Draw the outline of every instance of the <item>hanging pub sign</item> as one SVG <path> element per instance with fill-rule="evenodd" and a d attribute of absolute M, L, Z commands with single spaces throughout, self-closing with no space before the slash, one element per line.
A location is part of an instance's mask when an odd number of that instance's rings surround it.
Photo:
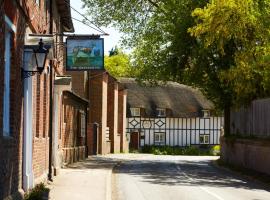
<path fill-rule="evenodd" d="M 99 38 L 85 37 L 75 36 L 77 37 L 68 37 L 66 41 L 67 50 L 66 63 L 66 70 L 69 71 L 79 71 L 96 70 L 100 70 L 104 69 L 104 40 L 103 38 Z"/>

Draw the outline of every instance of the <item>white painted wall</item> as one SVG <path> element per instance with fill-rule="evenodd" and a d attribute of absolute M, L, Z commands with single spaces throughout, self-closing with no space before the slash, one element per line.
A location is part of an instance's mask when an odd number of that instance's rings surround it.
<path fill-rule="evenodd" d="M 23 189 L 26 191 L 32 188 L 33 188 L 34 184 L 33 163 L 33 129 L 32 131 L 33 123 L 33 102 L 32 81 L 32 77 L 27 77 L 29 78 L 24 79 L 24 123 L 23 144 Z M 25 49 L 24 54 L 24 69 L 27 70 L 31 70 L 31 60 L 33 59 L 32 50 Z"/>
<path fill-rule="evenodd" d="M 181 146 L 200 145 L 200 135 L 205 134 L 209 134 L 209 144 L 219 144 L 220 132 L 223 125 L 223 117 L 195 118 L 145 118 L 133 117 L 131 118 L 127 118 L 127 132 L 131 133 L 134 132 L 139 131 L 141 135 L 144 135 L 145 140 L 141 137 L 140 141 L 140 145 L 143 146 L 146 144 L 149 145 L 154 145 L 154 132 L 164 132 L 166 135 L 166 145 L 173 146 Z"/>

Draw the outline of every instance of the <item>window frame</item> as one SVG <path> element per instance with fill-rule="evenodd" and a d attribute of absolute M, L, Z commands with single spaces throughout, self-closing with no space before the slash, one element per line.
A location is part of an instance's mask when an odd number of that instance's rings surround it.
<path fill-rule="evenodd" d="M 203 118 L 208 118 L 212 115 L 210 115 L 210 110 L 202 110 Z"/>
<path fill-rule="evenodd" d="M 7 22 L 6 21 L 5 30 L 5 48 L 4 57 L 5 55 L 4 62 L 4 81 L 3 98 L 3 102 L 2 106 L 3 110 L 3 117 L 2 121 L 3 125 L 2 129 L 4 138 L 5 137 L 9 137 L 11 136 L 11 132 L 10 107 L 10 99 L 11 95 L 10 91 L 11 87 L 10 88 L 11 76 L 11 69 L 12 49 L 12 31 Z"/>
<path fill-rule="evenodd" d="M 200 136 L 199 136 L 200 138 L 199 139 L 200 144 L 210 144 L 210 135 L 209 134 L 200 134 Z M 203 142 L 201 142 L 201 137 L 203 137 Z M 209 138 L 206 140 L 206 137 Z M 207 141 L 207 142 L 206 142 Z"/>
<path fill-rule="evenodd" d="M 83 137 L 83 139 L 86 135 L 86 113 L 85 113 L 82 111 L 79 112 L 80 116 L 80 120 L 79 118 L 80 122 L 79 126 L 80 128 L 80 137 Z"/>
<path fill-rule="evenodd" d="M 155 144 L 161 145 L 165 145 L 166 141 L 166 133 L 164 132 L 154 132 L 154 144 L 157 145 Z M 162 136 L 161 138 L 161 135 L 165 136 L 163 138 L 164 141 L 161 140 Z M 158 136 L 158 140 L 156 140 L 156 136 Z"/>
<path fill-rule="evenodd" d="M 160 117 L 166 117 L 166 109 L 164 108 L 158 108 L 156 109 L 157 113 L 157 116 Z M 161 111 L 165 112 L 163 113 L 165 114 L 161 114 Z"/>
<path fill-rule="evenodd" d="M 141 109 L 137 107 L 132 107 L 131 109 L 130 107 L 131 116 L 134 117 L 140 117 L 141 115 Z"/>

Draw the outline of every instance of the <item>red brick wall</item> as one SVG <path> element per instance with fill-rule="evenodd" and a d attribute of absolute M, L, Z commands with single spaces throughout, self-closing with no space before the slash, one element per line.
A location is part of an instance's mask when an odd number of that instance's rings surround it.
<path fill-rule="evenodd" d="M 118 84 L 116 80 L 113 77 L 109 76 L 108 89 L 108 97 L 107 106 L 108 110 L 107 115 L 107 123 L 110 131 L 111 149 L 111 153 L 119 153 L 120 151 L 120 136 L 118 133 Z"/>
<path fill-rule="evenodd" d="M 40 0 L 40 6 L 36 5 L 33 0 L 18 1 L 4 0 L 0 0 L 0 67 L 4 67 L 4 43 L 5 23 L 3 13 L 8 16 L 17 29 L 17 33 L 13 35 L 12 50 L 11 75 L 11 105 L 10 111 L 12 116 L 10 120 L 11 126 L 11 138 L 3 138 L 2 129 L 2 105 L 4 73 L 0 73 L 0 199 L 16 193 L 22 186 L 22 145 L 23 123 L 23 86 L 21 78 L 21 68 L 23 65 L 23 49 L 26 25 L 28 25 L 32 33 L 49 33 L 50 17 L 48 12 L 44 6 L 45 0 Z M 47 176 L 48 167 L 49 141 L 48 133 L 49 129 L 49 75 L 43 73 L 42 76 L 33 76 L 33 169 L 35 178 L 35 182 L 39 182 L 42 178 Z M 62 42 L 62 36 L 58 36 L 54 39 L 57 41 L 56 52 L 57 62 L 54 63 L 58 73 L 63 73 L 63 49 L 59 42 Z M 54 24 L 53 32 L 61 32 L 61 23 L 56 4 L 53 0 Z"/>
<path fill-rule="evenodd" d="M 241 167 L 253 170 L 270 175 L 270 170 L 269 172 L 270 166 L 270 142 L 267 140 L 262 139 L 258 140 L 246 139 L 233 139 L 221 137 L 221 160 L 224 162 L 234 166 Z"/>
<path fill-rule="evenodd" d="M 49 140 L 50 142 L 49 133 L 49 91 L 50 85 L 49 78 L 49 74 L 43 72 L 41 75 L 36 75 L 32 77 L 33 83 L 33 170 L 35 181 L 34 179 L 35 184 L 36 184 L 47 179 L 47 177 L 49 166 Z M 27 15 L 32 19 L 31 23 L 29 24 L 30 28 L 33 33 L 49 33 L 49 16 L 47 12 L 44 12 L 44 0 L 41 0 L 39 6 L 34 3 L 34 1 L 27 1 L 25 6 L 23 6 Z"/>
<path fill-rule="evenodd" d="M 41 75 L 36 75 L 32 77 L 33 83 L 33 168 L 34 176 L 35 180 L 34 181 L 36 184 L 42 181 L 46 180 L 47 174 L 48 174 L 49 164 L 49 119 L 49 74 L 44 73 Z"/>
<path fill-rule="evenodd" d="M 103 71 L 91 71 L 89 79 L 89 120 L 90 128 L 94 122 L 95 124 L 95 122 L 99 124 L 99 133 L 98 152 L 101 154 L 106 154 L 107 152 L 107 144 L 105 132 L 107 125 L 107 92 L 108 78 L 108 74 Z M 93 148 L 93 146 L 90 146 L 91 142 L 92 141 L 88 141 L 88 144 L 89 148 Z"/>
<path fill-rule="evenodd" d="M 87 113 L 87 106 L 86 102 L 83 102 L 69 92 L 64 92 L 63 95 L 63 104 L 64 108 L 63 112 L 63 118 L 65 118 L 61 121 L 63 122 L 61 140 L 62 140 L 61 147 L 62 145 L 63 155 L 63 162 L 67 164 L 68 163 L 72 163 L 85 158 L 86 144 L 86 137 L 81 137 L 80 128 L 81 130 L 81 113 L 79 112 Z M 85 127 L 86 132 L 87 131 L 87 127 Z"/>
<path fill-rule="evenodd" d="M 129 143 L 126 136 L 126 109 L 127 103 L 126 105 L 127 91 L 125 90 L 121 90 L 119 91 L 119 95 L 118 118 L 118 131 L 120 134 L 120 151 L 123 152 L 128 152 L 129 148 Z"/>
<path fill-rule="evenodd" d="M 64 73 L 67 75 L 73 76 L 72 77 L 72 89 L 75 93 L 84 98 L 88 98 L 88 81 L 87 72 L 78 71 L 69 71 Z"/>
<path fill-rule="evenodd" d="M 22 109 L 23 101 L 22 94 L 23 90 L 21 78 L 20 68 L 22 65 L 22 58 L 25 24 L 25 19 L 18 11 L 16 5 L 13 1 L 4 1 L 0 0 L 0 64 L 2 73 L 0 73 L 0 199 L 17 194 L 21 187 L 22 161 Z M 11 89 L 10 100 L 10 114 L 11 138 L 4 137 L 2 132 L 3 128 L 3 112 L 2 107 L 3 103 L 4 65 L 4 61 L 5 43 L 4 39 L 5 31 L 5 25 L 4 14 L 7 15 L 14 25 L 17 26 L 17 32 L 12 34 L 11 51 L 11 76 L 10 85 Z"/>

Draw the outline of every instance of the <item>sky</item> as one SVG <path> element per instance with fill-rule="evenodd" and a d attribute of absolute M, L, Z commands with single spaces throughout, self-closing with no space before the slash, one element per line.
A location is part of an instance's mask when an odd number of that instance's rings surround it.
<path fill-rule="evenodd" d="M 104 39 L 104 51 L 105 55 L 108 55 L 108 53 L 115 45 L 120 46 L 119 43 L 121 35 L 118 31 L 113 28 L 107 28 L 101 27 L 102 30 L 109 34 L 109 36 L 102 36 Z M 98 32 L 83 24 L 74 20 L 73 21 L 74 27 L 75 29 L 75 33 L 73 34 L 99 34 Z M 85 11 L 83 8 L 82 10 L 82 2 L 79 0 L 71 0 L 71 7 L 75 8 L 77 10 L 84 15 Z M 82 21 L 83 19 L 83 17 L 79 14 L 75 12 L 75 11 L 71 9 L 71 11 L 72 17 L 78 19 Z"/>

